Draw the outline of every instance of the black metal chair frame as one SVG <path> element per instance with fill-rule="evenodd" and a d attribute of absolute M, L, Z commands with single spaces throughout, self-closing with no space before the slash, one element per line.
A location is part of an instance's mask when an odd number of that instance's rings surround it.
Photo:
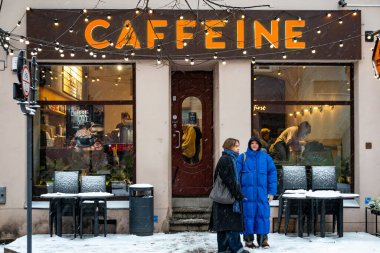
<path fill-rule="evenodd" d="M 305 199 L 293 199 L 289 198 L 285 199 L 281 195 L 287 190 L 295 190 L 302 189 L 307 190 L 307 181 L 306 170 L 305 166 L 284 166 L 281 175 L 281 193 L 279 197 L 278 217 L 277 232 L 280 233 L 280 227 L 284 210 L 285 208 L 285 222 L 284 231 L 286 235 L 287 233 L 290 216 L 292 214 L 297 214 L 298 224 L 298 233 L 301 238 L 303 236 L 303 232 L 304 222 L 305 216 L 308 217 L 308 235 L 310 232 L 310 221 L 311 219 L 309 209 L 310 204 L 304 203 L 309 201 Z M 291 174 L 297 172 L 293 175 L 297 178 L 291 178 Z"/>
<path fill-rule="evenodd" d="M 51 238 L 53 234 L 53 226 L 58 236 L 62 236 L 62 228 L 58 228 L 58 224 L 57 219 L 63 217 L 61 216 L 72 216 L 73 220 L 74 234 L 74 238 L 76 238 L 77 224 L 77 198 L 64 199 L 60 198 L 61 199 L 51 199 L 49 202 L 49 230 Z M 69 193 L 78 193 L 79 185 L 79 171 L 54 171 L 54 192 Z M 57 209 L 60 208 L 61 217 L 57 216 Z M 60 175 L 65 175 L 63 177 Z"/>
<path fill-rule="evenodd" d="M 79 203 L 80 215 L 80 239 L 83 235 L 83 222 L 84 216 L 94 216 L 93 227 L 93 233 L 95 236 L 98 235 L 98 216 L 100 213 L 104 220 L 104 238 L 107 234 L 107 202 L 106 198 L 80 197 Z M 97 176 L 82 176 L 81 192 L 106 192 L 105 178 L 104 174 Z M 86 213 L 86 210 L 90 212 Z"/>

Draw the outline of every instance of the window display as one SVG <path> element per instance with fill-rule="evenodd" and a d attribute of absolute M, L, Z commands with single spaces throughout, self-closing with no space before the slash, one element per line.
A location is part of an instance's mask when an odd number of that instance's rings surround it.
<path fill-rule="evenodd" d="M 72 96 L 68 96 L 61 83 L 65 83 L 67 66 L 51 65 L 49 66 L 41 66 L 41 75 L 45 75 L 39 88 L 39 92 L 41 108 L 34 119 L 35 136 L 34 141 L 35 150 L 34 169 L 34 196 L 38 196 L 43 192 L 47 191 L 47 187 L 53 179 L 54 171 L 65 170 L 79 171 L 81 175 L 102 174 L 107 178 L 108 191 L 111 191 L 112 181 L 128 184 L 134 181 L 135 159 L 134 107 L 133 90 L 133 69 L 130 65 L 126 65 L 120 70 L 115 65 L 101 66 L 76 66 L 75 69 L 82 72 L 75 75 L 82 79 L 77 82 L 83 84 L 80 94 L 75 98 L 84 98 L 79 101 Z M 102 87 L 98 90 L 93 88 L 94 84 L 93 80 L 100 82 Z M 117 86 L 109 77 L 117 72 Z M 124 99 L 115 102 L 109 98 L 121 98 L 119 94 L 125 94 Z M 119 191 L 117 195 L 128 195 L 125 186 L 123 191 Z M 47 79 L 47 73 L 53 77 Z M 60 69 L 65 70 L 60 74 Z M 75 66 L 70 66 L 71 70 Z"/>
<path fill-rule="evenodd" d="M 336 166 L 340 191 L 348 192 L 352 187 L 353 163 L 352 165 L 353 149 L 351 144 L 353 131 L 352 100 L 351 88 L 352 82 L 352 65 L 346 65 L 263 65 L 253 65 L 253 73 L 252 92 L 253 96 L 252 107 L 252 134 L 264 140 L 264 148 L 273 158 L 280 173 L 282 165 L 304 165 L 308 168 L 319 165 Z"/>

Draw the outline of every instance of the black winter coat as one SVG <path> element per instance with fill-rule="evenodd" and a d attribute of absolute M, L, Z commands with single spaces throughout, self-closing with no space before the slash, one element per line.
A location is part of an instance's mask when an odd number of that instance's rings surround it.
<path fill-rule="evenodd" d="M 243 210 L 242 206 L 240 201 L 240 207 L 241 213 L 233 213 L 233 204 L 222 204 L 213 202 L 212 211 L 209 228 L 212 231 L 234 231 L 239 232 L 244 231 L 243 216 L 242 210 Z M 237 199 L 242 200 L 242 194 L 240 190 L 240 186 L 236 183 L 235 176 L 235 171 L 233 166 L 233 162 L 232 158 L 228 156 L 224 151 L 221 157 L 218 162 L 214 174 L 214 182 L 219 172 L 220 179 L 221 178 L 224 184 L 230 191 L 233 196 Z"/>

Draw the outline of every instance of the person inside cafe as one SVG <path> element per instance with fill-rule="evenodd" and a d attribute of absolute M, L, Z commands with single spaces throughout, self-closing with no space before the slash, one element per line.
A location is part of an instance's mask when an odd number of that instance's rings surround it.
<path fill-rule="evenodd" d="M 311 133 L 311 126 L 308 121 L 303 121 L 297 126 L 292 126 L 285 129 L 271 146 L 269 150 L 270 154 L 275 161 L 296 161 L 300 158 L 302 150 L 302 146 L 306 143 L 302 139 L 306 137 L 307 135 Z"/>

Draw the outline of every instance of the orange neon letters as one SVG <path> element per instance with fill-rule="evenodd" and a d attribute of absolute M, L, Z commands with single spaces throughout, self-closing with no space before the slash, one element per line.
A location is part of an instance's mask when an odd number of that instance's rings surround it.
<path fill-rule="evenodd" d="M 97 41 L 93 38 L 92 33 L 94 29 L 98 27 L 102 27 L 107 29 L 110 25 L 110 23 L 106 21 L 101 19 L 98 19 L 93 21 L 88 24 L 85 30 L 85 38 L 88 44 L 92 47 L 98 49 L 103 49 L 109 46 L 110 43 L 106 40 L 101 41 Z"/>
<path fill-rule="evenodd" d="M 225 25 L 224 21 L 222 20 L 206 20 L 205 23 L 205 29 L 209 30 L 208 31 L 208 35 L 205 35 L 205 43 L 206 49 L 224 49 L 225 47 L 225 42 L 223 41 L 221 41 L 217 42 L 213 40 L 216 38 L 221 38 L 222 36 L 222 32 L 218 31 L 216 31 L 212 28 L 217 27 L 224 27 Z"/>
<path fill-rule="evenodd" d="M 276 48 L 280 47 L 279 46 L 279 22 L 276 20 L 272 20 L 271 23 L 271 31 L 266 30 L 266 29 L 259 21 L 255 20 L 254 23 L 254 32 L 255 48 L 262 48 L 262 37 L 265 37 L 268 42 L 272 44 Z"/>
<path fill-rule="evenodd" d="M 195 20 L 177 20 L 176 23 L 176 34 L 177 38 L 176 41 L 177 49 L 181 49 L 184 47 L 183 42 L 186 39 L 193 39 L 193 33 L 188 33 L 184 32 L 184 28 L 187 27 L 195 27 L 196 25 L 196 24 Z"/>
<path fill-rule="evenodd" d="M 244 20 L 237 20 L 237 30 L 236 28 L 237 34 L 237 48 L 242 48 L 246 47 L 244 45 Z"/>
<path fill-rule="evenodd" d="M 286 20 L 285 23 L 285 48 L 292 49 L 300 49 L 305 48 L 305 42 L 298 41 L 296 42 L 293 41 L 293 38 L 297 38 L 297 39 L 301 38 L 302 34 L 302 32 L 293 30 L 294 27 L 305 27 L 305 20 L 300 20 L 302 21 L 296 20 Z"/>
<path fill-rule="evenodd" d="M 116 44 L 115 47 L 116 49 L 120 49 L 124 47 L 124 45 L 130 45 L 137 49 L 141 48 L 140 43 L 131 24 L 129 20 L 126 20 L 120 34 Z"/>
<path fill-rule="evenodd" d="M 157 27 L 166 27 L 167 25 L 167 20 L 151 20 L 147 22 L 147 47 L 150 48 L 154 48 L 155 44 L 155 39 L 163 39 L 164 37 L 164 33 L 160 33 L 155 31 L 154 28 Z"/>

